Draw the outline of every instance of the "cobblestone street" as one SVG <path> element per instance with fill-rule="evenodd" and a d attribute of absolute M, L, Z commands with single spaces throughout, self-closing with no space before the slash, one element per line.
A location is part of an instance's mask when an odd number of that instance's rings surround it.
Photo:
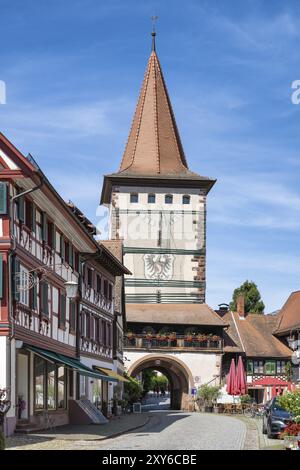
<path fill-rule="evenodd" d="M 168 410 L 169 411 L 155 411 L 134 415 L 129 415 L 113 420 L 107 425 L 64 426 L 52 432 L 47 432 L 23 435 L 16 435 L 7 439 L 7 450 L 14 450 L 126 450 L 224 450 L 239 450 L 278 449 L 282 448 L 282 441 L 267 438 L 261 431 L 261 420 L 246 418 L 242 416 L 233 416 L 213 414 L 191 413 Z M 115 436 L 119 433 L 123 435 Z"/>
<path fill-rule="evenodd" d="M 189 413 L 169 411 L 170 412 L 153 412 L 148 424 L 141 429 L 136 433 L 127 434 L 116 439 L 107 441 L 99 445 L 98 449 L 129 449 L 136 450 L 141 449 L 164 450 L 192 450 L 197 449 L 201 450 L 208 449 L 219 450 L 223 449 L 238 450 L 243 449 L 246 435 L 246 425 L 242 422 L 236 419 L 226 416 L 221 416 L 210 414 Z"/>

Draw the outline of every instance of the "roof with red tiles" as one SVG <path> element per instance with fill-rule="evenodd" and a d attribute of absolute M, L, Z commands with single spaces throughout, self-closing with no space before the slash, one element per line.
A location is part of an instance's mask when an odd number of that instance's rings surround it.
<path fill-rule="evenodd" d="M 240 317 L 237 312 L 228 312 L 223 316 L 223 320 L 227 322 L 230 326 L 226 332 L 229 339 L 225 343 L 225 352 L 244 352 L 249 357 L 263 357 L 286 358 L 291 357 L 292 351 L 280 340 L 273 335 L 274 328 L 278 320 L 277 315 L 271 315 L 255 314 L 249 313 L 244 317 Z"/>
<path fill-rule="evenodd" d="M 289 297 L 286 302 L 283 306 L 279 313 L 278 317 L 278 321 L 276 326 L 274 330 L 274 334 L 278 334 L 278 335 L 282 334 L 287 333 L 294 330 L 300 330 L 300 291 L 294 291 Z"/>

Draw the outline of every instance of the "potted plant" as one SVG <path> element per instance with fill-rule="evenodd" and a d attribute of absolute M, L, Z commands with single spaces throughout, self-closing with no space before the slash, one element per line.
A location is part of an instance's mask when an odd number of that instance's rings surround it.
<path fill-rule="evenodd" d="M 220 339 L 221 338 L 217 335 L 212 335 L 211 340 L 214 341 L 219 341 Z"/>
<path fill-rule="evenodd" d="M 151 340 L 153 336 L 152 331 L 149 330 L 145 332 L 145 336 L 147 340 Z"/>
<path fill-rule="evenodd" d="M 176 332 L 172 332 L 171 334 L 170 332 L 169 338 L 171 341 L 175 341 L 177 337 L 177 336 Z"/>
<path fill-rule="evenodd" d="M 194 333 L 191 331 L 187 331 L 185 336 L 185 340 L 188 342 L 192 342 L 194 338 Z"/>
<path fill-rule="evenodd" d="M 211 386 L 207 384 L 203 384 L 198 390 L 198 396 L 202 399 L 203 403 L 203 407 L 205 412 L 212 412 L 213 408 L 218 408 L 217 405 L 217 400 L 220 395 L 220 387 L 218 386 Z"/>
<path fill-rule="evenodd" d="M 128 339 L 132 339 L 134 336 L 133 332 L 132 331 L 128 331 L 126 334 L 126 336 Z"/>
<path fill-rule="evenodd" d="M 205 342 L 207 338 L 206 339 L 206 335 L 200 333 L 200 334 L 197 335 L 197 341 L 201 343 Z"/>

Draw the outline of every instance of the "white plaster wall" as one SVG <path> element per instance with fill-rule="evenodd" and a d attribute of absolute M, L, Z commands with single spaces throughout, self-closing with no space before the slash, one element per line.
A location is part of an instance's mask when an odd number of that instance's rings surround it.
<path fill-rule="evenodd" d="M 0 336 L 0 388 L 6 388 L 7 386 L 7 337 L 5 336 Z"/>
<path fill-rule="evenodd" d="M 151 353 L 154 359 L 155 355 L 178 359 L 183 362 L 190 371 L 195 383 L 195 386 L 198 387 L 214 379 L 215 376 L 219 375 L 220 371 L 220 362 L 221 354 L 207 353 L 172 352 L 167 353 L 163 352 L 161 353 Z M 125 356 L 128 360 L 124 360 L 126 370 L 134 366 L 135 362 L 144 357 L 149 356 L 149 352 L 137 351 L 132 351 L 126 350 Z M 189 385 L 191 388 L 191 383 Z"/>
<path fill-rule="evenodd" d="M 203 248 L 205 240 L 204 214 L 206 197 L 201 190 L 194 188 L 172 188 L 148 187 L 144 188 L 136 186 L 129 187 L 119 186 L 117 196 L 117 207 L 119 211 L 119 236 L 125 240 L 125 246 L 144 248 L 149 247 L 157 248 L 158 235 L 160 222 L 160 217 L 157 211 L 162 211 L 162 233 L 161 248 L 173 248 L 183 250 L 198 250 Z M 198 261 L 193 254 L 178 254 L 172 254 L 173 265 L 171 279 L 177 281 L 194 281 L 198 268 Z M 126 253 L 124 259 L 124 263 L 132 273 L 132 276 L 125 276 L 129 279 L 145 279 L 146 275 L 147 258 L 144 253 Z M 183 285 L 175 291 L 173 287 L 160 287 L 161 293 L 172 293 L 199 294 L 198 287 L 188 287 Z M 153 293 L 153 286 L 126 286 L 126 294 L 133 294 L 144 293 L 148 294 Z M 138 193 L 139 203 L 130 203 L 130 193 Z M 168 193 L 173 196 L 173 204 L 165 204 L 165 197 Z M 148 194 L 155 194 L 155 204 L 148 203 Z M 184 195 L 190 195 L 190 204 L 183 204 L 182 199 Z M 111 218 L 110 225 L 110 230 L 115 226 Z M 115 234 L 111 232 L 110 236 L 115 239 Z M 111 207 L 111 217 L 115 217 Z"/>

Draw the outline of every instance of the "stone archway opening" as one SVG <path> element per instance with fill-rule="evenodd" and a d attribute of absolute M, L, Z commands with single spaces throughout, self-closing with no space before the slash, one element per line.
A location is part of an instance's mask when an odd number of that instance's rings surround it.
<path fill-rule="evenodd" d="M 174 410 L 184 410 L 188 409 L 189 389 L 193 386 L 191 374 L 183 364 L 171 357 L 159 356 L 154 357 L 152 356 L 147 356 L 135 362 L 128 370 L 129 375 L 135 377 L 143 371 L 147 369 L 155 370 L 160 372 L 168 378 L 170 391 L 170 408 Z"/>

